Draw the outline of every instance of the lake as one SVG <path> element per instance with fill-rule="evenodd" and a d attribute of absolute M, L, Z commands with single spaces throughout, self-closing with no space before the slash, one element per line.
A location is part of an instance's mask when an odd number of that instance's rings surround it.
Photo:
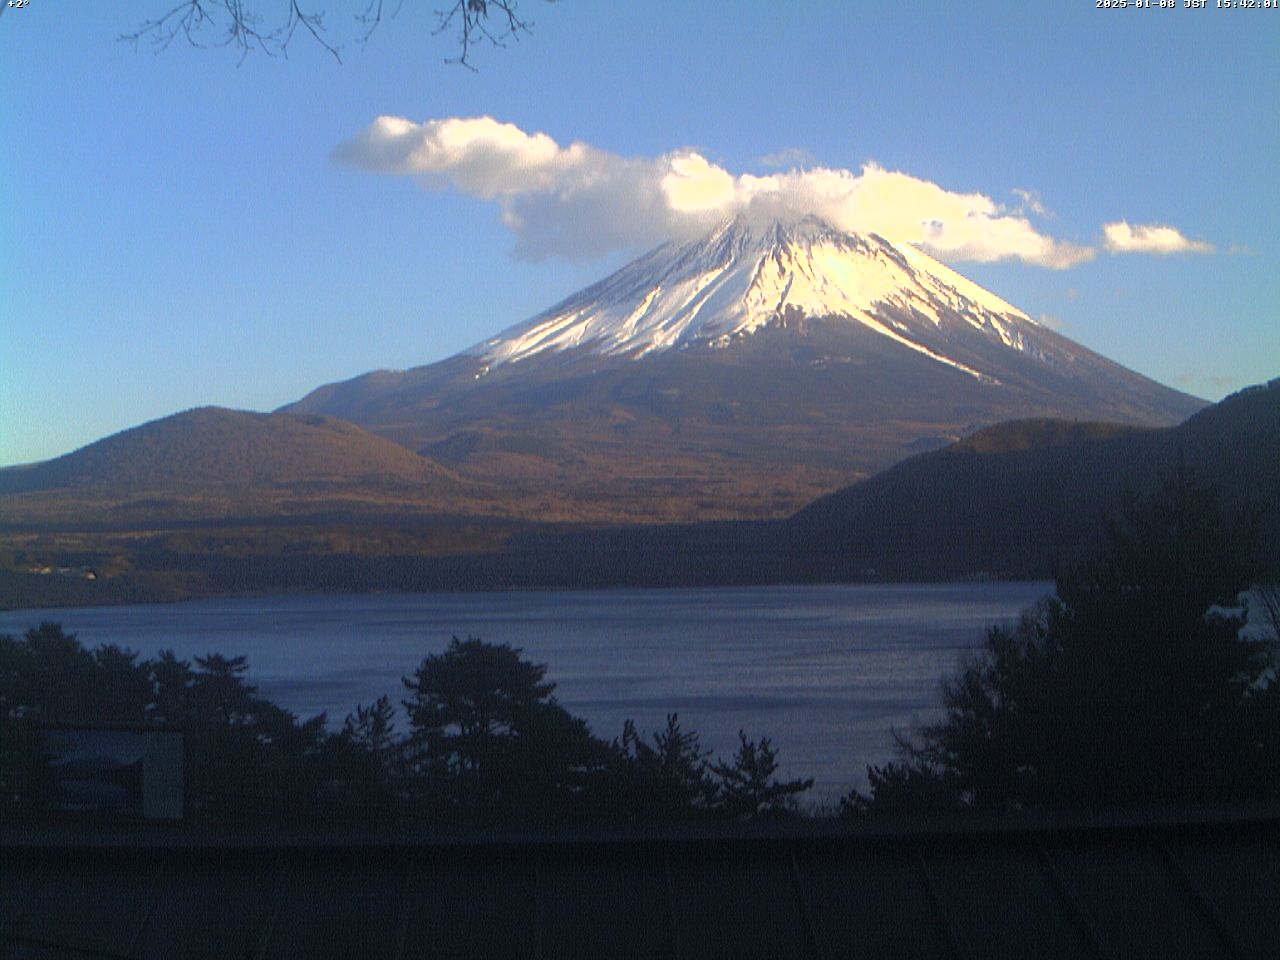
<path fill-rule="evenodd" d="M 833 801 L 852 786 L 865 784 L 865 766 L 893 757 L 893 730 L 909 732 L 938 714 L 940 679 L 981 646 L 987 625 L 1010 621 L 1053 587 L 1049 583 L 999 582 L 958 584 L 858 585 L 554 592 L 326 595 L 212 599 L 174 604 L 0 612 L 0 633 L 17 634 L 44 619 L 59 622 L 89 647 L 113 642 L 149 657 L 168 647 L 185 660 L 211 652 L 248 656 L 251 680 L 272 700 L 305 717 L 325 710 L 336 725 L 357 705 L 387 694 L 397 703 L 403 696 L 402 676 L 412 673 L 425 654 L 442 652 L 453 635 L 513 644 L 528 658 L 546 664 L 560 702 L 605 739 L 620 736 L 624 719 L 634 719 L 642 732 L 658 730 L 671 712 L 726 759 L 734 752 L 740 727 L 750 738 L 771 737 L 788 776 L 814 777 L 813 799 Z"/>

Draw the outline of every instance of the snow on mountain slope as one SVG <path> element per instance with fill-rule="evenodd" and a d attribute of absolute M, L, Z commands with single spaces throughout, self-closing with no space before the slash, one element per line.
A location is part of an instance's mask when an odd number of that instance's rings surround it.
<path fill-rule="evenodd" d="M 543 353 L 581 347 L 603 355 L 641 357 L 655 352 L 697 344 L 723 348 L 737 338 L 797 315 L 813 318 L 840 318 L 863 326 L 910 349 L 985 381 L 989 376 L 946 354 L 946 342 L 964 328 L 1018 351 L 1032 349 L 1024 331 L 1035 323 L 1019 310 L 912 247 L 895 245 L 877 235 L 846 234 L 811 216 L 791 225 L 777 222 L 761 225 L 737 218 L 700 240 L 682 245 L 667 244 L 532 319 L 470 349 L 491 367 Z"/>
<path fill-rule="evenodd" d="M 1201 407 L 1203 402 L 1161 386 L 1054 332 L 916 249 L 873 235 L 853 235 L 809 218 L 787 223 L 733 220 L 695 242 L 662 246 L 545 312 L 450 358 L 399 372 L 378 372 L 321 387 L 286 409 L 342 417 L 447 465 L 461 476 L 543 505 L 535 518 L 693 520 L 778 516 L 914 453 L 1001 420 L 1046 417 L 1156 425 L 1175 424 Z"/>

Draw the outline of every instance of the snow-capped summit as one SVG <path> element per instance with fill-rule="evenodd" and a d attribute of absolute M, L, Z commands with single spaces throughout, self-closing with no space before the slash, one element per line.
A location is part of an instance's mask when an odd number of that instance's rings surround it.
<path fill-rule="evenodd" d="M 1026 327 L 1035 325 L 1025 314 L 912 246 L 894 244 L 877 235 L 844 233 L 814 216 L 794 222 L 754 223 L 742 217 L 726 223 L 697 241 L 662 246 L 530 320 L 477 345 L 470 351 L 492 366 L 542 353 L 580 347 L 602 355 L 636 357 L 697 344 L 719 348 L 765 327 L 799 317 L 836 318 L 862 326 L 937 361 L 981 378 L 986 375 L 948 355 L 947 342 L 963 326 L 1014 349 L 1027 349 Z"/>
<path fill-rule="evenodd" d="M 443 463 L 459 475 L 532 505 L 537 519 L 608 520 L 694 520 L 778 516 L 915 452 L 939 446 L 977 427 L 1015 418 L 1050 417 L 1149 424 L 1178 423 L 1203 403 L 1153 382 L 1063 337 L 915 248 L 875 235 L 845 233 L 816 218 L 767 223 L 744 218 L 725 223 L 697 241 L 664 245 L 535 317 L 450 358 L 402 371 L 381 371 L 319 388 L 287 409 L 343 417 Z"/>

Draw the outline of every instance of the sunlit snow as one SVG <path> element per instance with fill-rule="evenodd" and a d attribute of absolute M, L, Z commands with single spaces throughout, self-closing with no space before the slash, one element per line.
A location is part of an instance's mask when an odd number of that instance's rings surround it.
<path fill-rule="evenodd" d="M 989 379 L 973 368 L 939 352 L 936 339 L 949 328 L 970 328 L 1013 350 L 1024 349 L 1019 327 L 1034 322 L 1019 310 L 915 248 L 873 235 L 844 233 L 813 217 L 795 223 L 760 226 L 740 219 L 726 223 L 701 240 L 683 245 L 666 244 L 540 315 L 471 349 L 491 365 L 521 360 L 540 353 L 582 347 L 603 355 L 639 356 L 696 343 L 720 348 L 796 312 L 808 317 L 842 319 L 858 324 L 903 346 L 981 379 Z"/>

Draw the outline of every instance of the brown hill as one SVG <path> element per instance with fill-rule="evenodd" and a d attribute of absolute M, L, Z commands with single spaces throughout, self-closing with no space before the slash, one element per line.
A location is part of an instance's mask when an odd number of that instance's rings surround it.
<path fill-rule="evenodd" d="M 476 511 L 475 487 L 438 464 L 349 423 L 329 417 L 255 413 L 208 407 L 187 411 L 127 430 L 48 462 L 0 470 L 0 515 L 6 523 L 74 522 L 79 523 L 149 523 L 200 518 L 272 516 L 310 511 L 357 512 L 392 509 Z"/>
<path fill-rule="evenodd" d="M 333 417 L 257 413 L 204 406 L 117 433 L 64 456 L 39 464 L 0 470 L 0 494 L 74 488 L 125 491 L 298 485 L 360 483 L 452 487 L 458 481 L 440 466 L 389 441 Z"/>
<path fill-rule="evenodd" d="M 943 450 L 911 458 L 873 478 L 819 499 L 796 515 L 787 525 L 794 542 L 800 543 L 813 562 L 848 573 L 892 578 L 972 576 L 1047 576 L 1056 565 L 1088 548 L 1123 488 L 1145 489 L 1182 460 L 1218 484 L 1231 507 L 1259 514 L 1265 541 L 1280 543 L 1280 380 L 1240 392 L 1168 429 L 1140 429 L 1103 424 L 1033 421 L 1002 424 L 978 433 Z"/>
<path fill-rule="evenodd" d="M 1230 511 L 1258 517 L 1262 544 L 1280 543 L 1280 380 L 1239 392 L 1172 428 L 1138 428 L 1115 424 L 1038 419 L 997 424 L 940 450 L 911 457 L 872 478 L 828 495 L 783 521 L 671 525 L 538 534 L 522 538 L 504 576 L 527 586 L 660 586 L 976 578 L 1051 578 L 1058 566 L 1094 547 L 1124 488 L 1149 489 L 1182 461 L 1219 485 Z M 1260 558 L 1280 577 L 1280 557 Z"/>
<path fill-rule="evenodd" d="M 1216 481 L 1240 510 L 1261 511 L 1263 542 L 1280 543 L 1280 384 L 1279 380 L 1235 395 L 1170 429 L 1045 420 L 1011 422 L 983 430 L 945 449 L 911 458 L 871 479 L 822 498 L 787 520 L 589 528 L 539 524 L 482 514 L 493 502 L 455 498 L 453 515 L 443 516 L 409 497 L 415 491 L 432 490 L 443 471 L 428 468 L 426 486 L 414 486 L 393 468 L 382 468 L 383 486 L 371 482 L 370 463 L 345 460 L 294 474 L 333 478 L 345 471 L 362 479 L 355 486 L 320 482 L 311 498 L 284 487 L 277 498 L 246 503 L 244 487 L 220 499 L 198 489 L 183 496 L 105 495 L 86 478 L 84 486 L 0 497 L 0 606 L 58 605 L 167 599 L 200 594 L 316 590 L 400 590 L 689 585 L 1052 576 L 1056 564 L 1088 548 L 1124 486 L 1147 487 L 1182 458 Z M 349 425 L 301 420 L 302 426 L 350 438 L 358 435 Z M 412 455 L 392 449 L 390 459 L 414 478 L 421 467 Z M 75 578 L 74 571 L 91 568 L 101 574 L 93 584 Z M 40 565 L 72 571 L 61 577 L 35 574 Z M 120 446 L 117 458 L 140 448 Z"/>

